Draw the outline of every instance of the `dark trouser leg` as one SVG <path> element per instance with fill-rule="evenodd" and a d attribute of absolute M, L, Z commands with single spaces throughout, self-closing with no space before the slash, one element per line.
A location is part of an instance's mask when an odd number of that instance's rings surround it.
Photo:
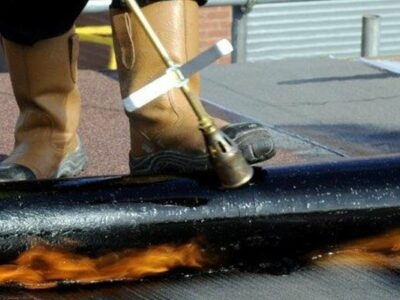
<path fill-rule="evenodd" d="M 42 1 L 26 0 L 19 1 L 13 0 L 2 0 L 0 3 L 0 34 L 7 39 L 14 42 L 22 44 L 31 45 L 40 40 L 51 38 L 64 34 L 70 29 L 88 1 L 89 0 L 64 0 L 60 1 L 54 0 L 46 0 Z"/>

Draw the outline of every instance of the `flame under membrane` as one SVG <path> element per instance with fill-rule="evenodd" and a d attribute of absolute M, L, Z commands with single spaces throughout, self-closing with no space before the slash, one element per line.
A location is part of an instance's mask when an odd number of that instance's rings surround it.
<path fill-rule="evenodd" d="M 177 246 L 173 245 L 163 245 L 155 246 L 145 250 L 126 250 L 111 253 L 96 257 L 92 257 L 81 255 L 65 250 L 52 248 L 46 245 L 37 245 L 22 253 L 16 260 L 9 264 L 0 265 L 0 285 L 17 286 L 32 289 L 43 289 L 55 287 L 61 282 L 85 284 L 113 281 L 133 280 L 165 273 L 175 268 L 181 267 L 197 269 L 201 269 L 209 259 L 199 245 L 195 241 L 186 244 Z"/>
<path fill-rule="evenodd" d="M 177 268 L 188 268 L 200 270 L 213 266 L 217 261 L 216 257 L 206 252 L 195 239 L 194 241 L 181 245 L 168 244 L 151 247 L 145 250 L 129 249 L 94 257 L 77 254 L 72 251 L 54 248 L 48 245 L 36 245 L 24 252 L 15 260 L 8 264 L 0 265 L 0 285 L 9 286 L 17 286 L 29 289 L 45 289 L 57 287 L 61 283 L 87 284 L 114 281 L 136 280 L 146 277 L 160 275 Z M 400 269 L 400 228 L 378 236 L 351 241 L 337 247 L 333 252 L 315 252 L 310 255 L 312 263 L 320 265 L 347 265 L 376 268 L 395 269 Z"/>
<path fill-rule="evenodd" d="M 396 229 L 384 234 L 372 237 L 355 240 L 344 244 L 336 248 L 335 251 L 319 254 L 313 256 L 313 261 L 318 264 L 323 265 L 347 265 L 372 268 L 381 268 L 394 270 L 396 269 L 400 269 L 400 229 Z"/>

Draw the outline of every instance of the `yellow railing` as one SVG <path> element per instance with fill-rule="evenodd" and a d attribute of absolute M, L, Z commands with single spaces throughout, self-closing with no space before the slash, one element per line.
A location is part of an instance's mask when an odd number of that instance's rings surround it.
<path fill-rule="evenodd" d="M 80 27 L 76 28 L 76 31 L 79 35 L 81 41 L 89 42 L 93 43 L 98 44 L 109 46 L 110 50 L 109 60 L 108 65 L 108 69 L 112 70 L 116 70 L 116 62 L 113 43 L 111 26 L 107 25 L 101 25 L 99 26 L 88 26 Z"/>

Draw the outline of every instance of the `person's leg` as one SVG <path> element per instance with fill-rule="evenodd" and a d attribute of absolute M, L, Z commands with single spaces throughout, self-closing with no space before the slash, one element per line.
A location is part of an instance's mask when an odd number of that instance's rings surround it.
<path fill-rule="evenodd" d="M 128 114 L 130 123 L 131 141 L 130 166 L 132 174 L 147 174 L 169 172 L 186 173 L 196 171 L 203 171 L 211 168 L 203 137 L 198 128 L 198 121 L 183 94 L 179 89 L 174 89 L 133 113 Z M 131 93 L 161 75 L 166 68 L 161 58 L 144 32 L 137 19 L 119 1 L 115 0 L 111 7 L 111 16 L 122 98 L 126 97 Z M 139 3 L 142 7 L 143 12 L 163 43 L 175 63 L 182 64 L 199 54 L 198 15 L 198 3 L 191 0 L 171 0 L 167 1 Z M 264 128 L 256 124 L 230 125 L 226 133 L 235 138 L 248 161 L 254 163 L 271 158 L 274 154 L 274 148 L 271 138 Z M 200 79 L 198 75 L 191 78 L 189 83 L 192 93 L 199 97 L 200 89 Z"/>
<path fill-rule="evenodd" d="M 38 41 L 59 36 L 64 34 L 72 28 L 75 21 L 89 0 L 73 0 L 65 1 L 43 0 L 39 1 L 25 0 L 20 1 L 10 0 L 2 0 L 0 4 L 0 33 L 3 37 L 16 43 L 27 45 L 32 45 Z"/>
<path fill-rule="evenodd" d="M 80 97 L 76 83 L 77 75 L 78 45 L 78 38 L 72 26 L 79 12 L 88 1 L 84 1 L 71 1 L 71 10 L 64 4 L 52 1 L 51 7 L 46 2 L 30 1 L 23 10 L 20 6 L 24 4 L 8 1 L 2 4 L 0 16 L 0 32 L 3 36 L 3 45 L 6 56 L 14 93 L 20 110 L 20 114 L 16 125 L 14 149 L 7 159 L 0 164 L 0 181 L 53 178 L 78 174 L 86 166 L 87 158 L 77 135 L 80 111 Z M 57 11 L 62 9 L 58 20 L 55 16 Z M 52 8 L 54 13 L 48 11 Z M 70 3 L 66 1 L 61 3 Z"/>

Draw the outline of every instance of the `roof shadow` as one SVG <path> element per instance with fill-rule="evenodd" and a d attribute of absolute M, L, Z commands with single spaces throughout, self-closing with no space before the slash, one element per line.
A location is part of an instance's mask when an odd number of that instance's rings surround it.
<path fill-rule="evenodd" d="M 387 154 L 400 153 L 400 128 L 392 128 L 382 127 L 376 124 L 354 124 L 345 123 L 341 124 L 322 124 L 298 125 L 280 126 L 303 137 L 316 141 L 325 146 L 334 145 L 342 150 L 356 149 L 355 148 L 367 150 L 381 154 Z"/>
<path fill-rule="evenodd" d="M 373 80 L 380 79 L 395 78 L 400 76 L 392 73 L 386 72 L 385 73 L 365 74 L 356 75 L 352 76 L 344 76 L 322 77 L 318 77 L 314 78 L 302 79 L 283 81 L 278 82 L 278 85 L 296 85 L 312 83 L 320 83 L 336 81 L 343 82 L 341 81 L 363 80 Z"/>

